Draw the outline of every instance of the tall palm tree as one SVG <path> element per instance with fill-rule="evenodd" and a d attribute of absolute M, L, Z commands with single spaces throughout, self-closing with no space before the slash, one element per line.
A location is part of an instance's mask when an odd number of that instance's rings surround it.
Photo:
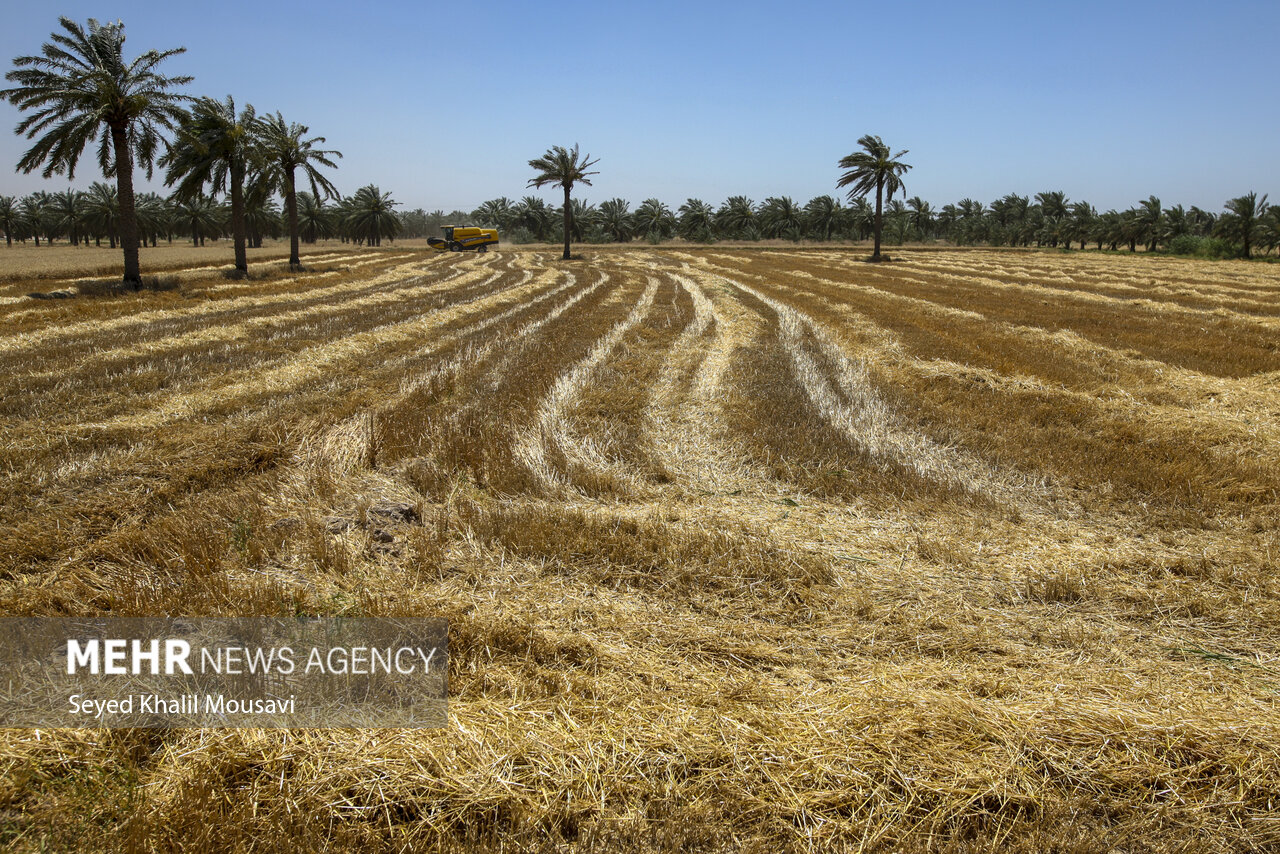
<path fill-rule="evenodd" d="M 281 114 L 263 116 L 259 127 L 261 163 L 258 181 L 274 192 L 279 192 L 284 196 L 290 239 L 290 271 L 300 269 L 299 242 L 300 238 L 296 193 L 296 172 L 300 169 L 304 178 L 309 184 L 313 196 L 318 199 L 339 197 L 336 189 L 318 170 L 317 166 L 337 168 L 331 157 L 342 158 L 341 151 L 320 149 L 315 147 L 326 142 L 324 137 L 303 138 L 310 132 L 307 126 L 294 123 L 286 123 Z"/>
<path fill-rule="evenodd" d="M 570 260 L 570 239 L 572 227 L 572 209 L 570 197 L 572 186 L 576 183 L 592 186 L 588 176 L 598 174 L 598 171 L 587 171 L 598 160 L 591 160 L 589 155 L 579 156 L 579 147 L 576 143 L 570 151 L 561 146 L 553 146 L 541 157 L 529 161 L 529 166 L 539 173 L 527 183 L 527 187 L 538 188 L 550 185 L 557 185 L 563 188 L 564 196 L 563 212 L 564 220 L 564 245 L 563 260 Z"/>
<path fill-rule="evenodd" d="M 344 223 L 350 235 L 354 240 L 363 241 L 369 246 L 380 246 L 383 237 L 394 238 L 400 231 L 401 223 L 393 208 L 400 204 L 391 198 L 391 192 L 383 193 L 379 188 L 372 184 L 361 188 L 346 201 L 347 210 Z"/>
<path fill-rule="evenodd" d="M 16 131 L 37 140 L 19 161 L 18 169 L 29 174 L 44 163 L 43 177 L 65 172 L 71 179 L 85 146 L 98 137 L 98 160 L 105 178 L 115 177 L 120 201 L 120 235 L 124 258 L 123 282 L 140 287 L 139 246 L 132 175 L 136 163 L 144 166 L 149 179 L 161 129 L 172 129 L 183 115 L 182 104 L 188 97 L 169 90 L 192 82 L 189 76 L 168 77 L 155 70 L 165 59 L 184 52 L 185 48 L 146 52 L 129 63 L 123 58 L 124 26 L 121 22 L 102 24 L 89 18 L 87 29 L 64 16 L 58 21 L 65 32 L 52 34 L 39 56 L 16 57 L 15 68 L 5 78 L 17 85 L 0 93 L 18 109 L 36 111 L 17 126 Z"/>
<path fill-rule="evenodd" d="M 213 193 L 229 191 L 231 202 L 231 222 L 235 256 L 235 269 L 241 275 L 247 274 L 245 203 L 245 183 L 249 167 L 256 157 L 258 121 L 253 107 L 249 104 L 237 114 L 232 96 L 228 95 L 223 101 L 203 96 L 194 102 L 190 115 L 178 129 L 177 137 L 159 163 L 166 167 L 165 186 L 177 184 L 176 191 L 180 197 L 188 198 L 202 194 L 207 183 Z"/>
<path fill-rule="evenodd" d="M 1250 258 L 1252 244 L 1258 241 L 1262 234 L 1263 220 L 1270 208 L 1265 194 L 1259 199 L 1255 191 L 1246 195 L 1228 200 L 1225 204 L 1227 211 L 1219 217 L 1215 227 L 1216 232 L 1227 239 L 1242 244 L 1244 258 Z"/>
<path fill-rule="evenodd" d="M 912 167 L 897 159 L 909 152 L 903 150 L 893 155 L 879 136 L 865 135 L 857 141 L 864 150 L 844 157 L 838 163 L 839 168 L 847 170 L 837 182 L 837 187 L 850 186 L 849 200 L 868 195 L 874 188 L 876 197 L 873 262 L 882 261 L 880 250 L 883 221 L 883 202 L 886 196 L 891 199 L 896 191 L 904 188 L 900 177 Z"/>

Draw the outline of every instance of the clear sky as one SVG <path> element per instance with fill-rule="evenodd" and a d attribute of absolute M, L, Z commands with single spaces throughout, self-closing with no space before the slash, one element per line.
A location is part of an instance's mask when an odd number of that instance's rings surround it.
<path fill-rule="evenodd" d="M 125 21 L 129 59 L 146 49 L 185 46 L 188 52 L 165 63 L 167 73 L 194 75 L 189 93 L 226 96 L 307 125 L 345 155 L 332 179 L 345 194 L 372 182 L 409 208 L 469 210 L 488 198 L 534 194 L 556 202 L 556 192 L 527 190 L 528 162 L 554 144 L 577 144 L 599 160 L 594 186 L 574 192 L 589 201 L 656 197 L 674 207 L 693 196 L 717 205 L 730 195 L 790 195 L 798 201 L 836 191 L 837 163 L 865 133 L 878 134 L 914 168 L 905 178 L 907 192 L 940 205 L 969 196 L 988 203 L 1003 194 L 1059 190 L 1104 209 L 1129 207 L 1148 196 L 1217 211 L 1226 199 L 1253 190 L 1280 200 L 1280 115 L 1274 86 L 1280 42 L 1280 0 L 1009 2 L 699 2 L 587 3 L 229 0 L 215 4 L 65 0 L 58 5 L 3 0 L 0 62 L 37 51 L 57 27 L 57 17 Z M 28 142 L 10 132 L 20 115 L 7 102 L 0 105 L 0 195 L 64 188 L 67 182 L 12 171 Z M 99 179 L 92 149 L 83 158 L 76 186 Z"/>

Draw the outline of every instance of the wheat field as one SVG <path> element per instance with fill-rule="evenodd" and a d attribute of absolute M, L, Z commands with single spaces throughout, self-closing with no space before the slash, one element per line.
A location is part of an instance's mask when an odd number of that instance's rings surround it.
<path fill-rule="evenodd" d="M 1162 852 L 1280 850 L 1280 272 L 1272 265 L 1088 253 L 906 249 L 881 266 L 841 248 L 590 247 L 569 263 L 540 248 L 463 255 L 346 246 L 317 249 L 297 275 L 272 265 L 245 282 L 193 261 L 160 290 L 118 295 L 73 276 L 0 281 L 0 486 L 7 525 L 0 529 L 0 612 L 9 615 L 261 615 L 446 616 L 450 622 L 450 725 L 442 730 L 0 730 L 0 841 L 16 850 L 241 851 L 329 850 Z M 389 501 L 414 506 L 407 520 L 383 512 Z"/>

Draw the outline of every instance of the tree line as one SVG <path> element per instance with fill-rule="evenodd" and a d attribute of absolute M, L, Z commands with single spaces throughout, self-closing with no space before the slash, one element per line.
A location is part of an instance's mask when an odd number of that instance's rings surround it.
<path fill-rule="evenodd" d="M 1244 256 L 1246 239 L 1250 254 L 1280 250 L 1280 208 L 1253 194 L 1229 200 L 1221 213 L 1177 205 L 1165 208 L 1155 196 L 1125 211 L 1099 212 L 1087 202 L 1072 202 L 1055 190 L 1031 196 L 1010 194 L 985 205 L 969 198 L 937 208 L 917 196 L 886 205 L 884 232 L 888 245 L 941 241 L 962 245 L 1062 247 L 1162 251 L 1210 257 Z M 657 243 L 677 237 L 693 243 L 722 240 L 863 241 L 872 238 L 875 210 L 865 198 L 846 203 L 826 194 L 801 205 L 789 197 L 770 197 L 759 203 L 738 195 L 715 205 L 691 198 L 674 211 L 658 199 L 646 199 L 637 207 L 618 197 L 596 205 L 571 198 L 573 241 L 591 243 L 646 241 Z M 301 190 L 296 194 L 300 241 L 305 244 L 332 239 L 377 246 L 382 239 L 426 237 L 439 234 L 442 224 L 498 227 L 504 240 L 519 243 L 560 243 L 563 238 L 563 209 L 536 197 L 492 199 L 469 211 L 394 210 L 400 204 L 372 184 L 333 202 Z M 0 229 L 8 242 L 50 242 L 117 247 L 119 205 L 115 187 L 97 181 L 86 191 L 37 192 L 21 198 L 0 196 Z M 143 246 L 184 240 L 195 245 L 231 237 L 230 203 L 206 194 L 187 199 L 144 192 L 136 197 L 136 213 Z M 249 247 L 289 236 L 287 219 L 277 198 L 252 195 L 245 201 L 246 233 Z"/>
<path fill-rule="evenodd" d="M 120 229 L 118 189 L 103 182 L 94 182 L 87 191 L 35 192 L 24 197 L 0 196 L 0 230 L 9 246 L 14 243 L 51 244 L 60 240 L 72 245 L 117 248 Z M 296 195 L 300 243 L 311 244 L 332 238 L 358 245 L 403 236 L 418 237 L 440 231 L 427 225 L 432 216 L 420 211 L 394 212 L 395 201 L 373 184 L 329 203 L 303 190 Z M 140 193 L 135 196 L 135 210 L 142 247 L 184 241 L 196 246 L 232 238 L 230 200 L 206 194 L 188 198 L 175 194 Z M 260 248 L 265 240 L 289 237 L 288 217 L 276 197 L 251 194 L 245 200 L 246 241 L 249 248 Z M 442 214 L 436 217 L 442 223 L 448 218 Z M 389 219 L 386 212 L 393 211 L 395 218 Z M 377 223 L 376 231 L 368 226 Z"/>
<path fill-rule="evenodd" d="M 1208 212 L 1197 207 L 1165 206 L 1154 195 L 1127 210 L 1102 212 L 1086 201 L 1070 201 L 1062 191 L 1048 191 L 1029 196 L 1010 194 L 986 204 L 969 198 L 937 207 L 917 196 L 889 201 L 884 208 L 884 237 L 887 244 L 942 241 L 960 245 L 975 245 L 1164 251 L 1215 257 L 1251 256 L 1255 252 L 1280 249 L 1280 208 L 1254 193 L 1228 200 L 1221 212 Z M 657 243 L 677 237 L 694 243 L 721 240 L 862 241 L 873 237 L 875 218 L 874 204 L 864 197 L 846 201 L 824 194 L 802 204 L 789 196 L 770 197 L 758 203 L 744 196 L 732 196 L 716 205 L 692 197 L 675 209 L 652 197 L 635 206 L 619 197 L 595 204 L 572 198 L 572 240 L 590 243 L 645 241 Z M 469 221 L 496 227 L 514 242 L 560 242 L 562 209 L 530 195 L 517 201 L 504 197 L 486 201 L 470 213 Z"/>

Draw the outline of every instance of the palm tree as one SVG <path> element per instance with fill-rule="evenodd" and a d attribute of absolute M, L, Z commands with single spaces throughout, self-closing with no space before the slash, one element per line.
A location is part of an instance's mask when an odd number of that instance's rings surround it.
<path fill-rule="evenodd" d="M 745 196 L 734 196 L 728 198 L 716 212 L 716 226 L 723 236 L 740 239 L 758 239 L 758 231 L 756 210 L 753 202 Z"/>
<path fill-rule="evenodd" d="M 1035 198 L 1044 221 L 1039 230 L 1043 239 L 1056 248 L 1060 240 L 1069 245 L 1070 222 L 1066 222 L 1070 205 L 1064 191 L 1048 191 L 1035 194 Z"/>
<path fill-rule="evenodd" d="M 53 194 L 50 212 L 51 217 L 57 228 L 68 235 L 69 239 L 73 246 L 79 246 L 85 216 L 83 194 L 72 189 L 68 189 L 62 192 Z"/>
<path fill-rule="evenodd" d="M 1140 221 L 1138 209 L 1130 208 L 1120 214 L 1119 228 L 1120 239 L 1128 243 L 1130 253 L 1136 252 L 1136 245 L 1143 235 L 1143 227 Z"/>
<path fill-rule="evenodd" d="M 244 191 L 248 168 L 254 160 L 258 123 L 253 106 L 248 105 L 237 115 L 233 97 L 228 95 L 223 101 L 203 96 L 195 101 L 190 115 L 179 128 L 177 138 L 159 163 L 166 167 L 165 186 L 177 185 L 177 194 L 184 199 L 202 194 L 207 183 L 214 194 L 229 190 L 231 201 L 231 222 L 235 256 L 235 269 L 241 275 L 247 274 L 246 232 Z"/>
<path fill-rule="evenodd" d="M 1263 225 L 1264 234 L 1262 241 L 1268 249 L 1275 249 L 1280 246 L 1280 206 L 1271 206 L 1268 210 Z"/>
<path fill-rule="evenodd" d="M 1215 229 L 1218 234 L 1227 239 L 1242 245 L 1243 254 L 1246 259 L 1251 257 L 1251 246 L 1261 238 L 1263 220 L 1270 208 L 1265 194 L 1259 199 L 1255 191 L 1246 195 L 1228 200 L 1225 204 L 1227 211 L 1219 217 Z"/>
<path fill-rule="evenodd" d="M 1193 232 L 1200 236 L 1206 236 L 1210 234 L 1214 228 L 1217 220 L 1217 215 L 1203 210 L 1193 205 L 1187 212 L 1187 217 Z"/>
<path fill-rule="evenodd" d="M 641 232 L 648 239 L 654 242 L 658 242 L 674 233 L 677 221 L 668 206 L 655 198 L 650 198 L 641 203 L 632 218 L 637 231 Z"/>
<path fill-rule="evenodd" d="M 281 213 L 274 199 L 269 196 L 263 187 L 257 186 L 246 193 L 245 208 L 245 223 L 248 245 L 252 248 L 261 248 L 265 236 L 279 237 L 281 229 Z M 299 269 L 291 266 L 291 270 Z"/>
<path fill-rule="evenodd" d="M 41 231 L 46 228 L 49 215 L 49 195 L 42 191 L 37 191 L 23 198 L 20 204 L 20 213 L 21 219 L 34 238 L 35 246 L 39 248 Z"/>
<path fill-rule="evenodd" d="M 14 230 L 19 220 L 18 210 L 13 197 L 0 195 L 0 227 L 5 233 L 7 248 L 12 246 Z"/>
<path fill-rule="evenodd" d="M 299 217 L 300 238 L 306 243 L 313 244 L 322 238 L 330 238 L 333 234 L 333 209 L 325 207 L 322 201 L 305 191 L 297 194 Z"/>
<path fill-rule="evenodd" d="M 783 238 L 797 241 L 802 237 L 804 224 L 803 211 L 790 196 L 766 198 L 758 214 L 762 233 L 768 238 Z"/>
<path fill-rule="evenodd" d="M 1170 242 L 1175 239 L 1190 232 L 1191 224 L 1187 212 L 1182 205 L 1178 204 L 1171 207 L 1164 212 L 1164 225 L 1161 232 L 1161 236 Z"/>
<path fill-rule="evenodd" d="M 506 232 L 511 226 L 514 216 L 514 204 L 511 199 L 504 197 L 483 202 L 471 215 L 473 219 L 483 226 L 496 228 L 501 232 Z"/>
<path fill-rule="evenodd" d="M 571 203 L 572 214 L 569 220 L 574 241 L 583 242 L 598 219 L 598 210 L 595 206 L 578 199 L 573 199 Z"/>
<path fill-rule="evenodd" d="M 630 241 L 633 235 L 633 224 L 628 202 L 620 198 L 615 198 L 601 203 L 599 210 L 599 224 L 603 232 L 609 236 L 613 242 L 625 243 Z"/>
<path fill-rule="evenodd" d="M 906 201 L 909 212 L 908 217 L 920 240 L 928 239 L 935 220 L 934 214 L 931 204 L 915 196 Z"/>
<path fill-rule="evenodd" d="M 1147 245 L 1148 251 L 1155 251 L 1163 225 L 1162 206 L 1160 199 L 1152 195 L 1135 209 L 1136 228 L 1139 234 L 1139 239 Z"/>
<path fill-rule="evenodd" d="M 179 221 L 190 234 L 194 246 L 202 246 L 206 238 L 220 233 L 224 223 L 224 211 L 214 198 L 204 195 L 186 198 L 175 195 L 170 201 L 170 205 Z"/>
<path fill-rule="evenodd" d="M 370 246 L 380 246 L 383 237 L 392 238 L 400 232 L 401 224 L 393 209 L 400 204 L 393 200 L 390 192 L 383 193 L 379 188 L 371 184 L 360 189 L 346 201 L 347 212 L 344 223 L 351 237 L 358 241 L 363 241 Z"/>
<path fill-rule="evenodd" d="M 1071 204 L 1069 237 L 1080 241 L 1082 251 L 1086 248 L 1088 238 L 1093 231 L 1098 214 L 1095 208 L 1089 203 L 1085 201 L 1079 201 Z"/>
<path fill-rule="evenodd" d="M 549 185 L 560 185 L 564 192 L 563 214 L 564 218 L 564 247 L 563 260 L 570 260 L 570 238 L 572 227 L 572 209 L 570 197 L 572 187 L 576 182 L 591 186 L 590 175 L 599 174 L 595 171 L 586 171 L 598 160 L 591 160 L 589 155 L 580 157 L 578 143 L 570 151 L 561 146 L 553 146 L 541 157 L 529 161 L 529 165 L 539 173 L 526 186 L 533 188 L 540 188 Z"/>
<path fill-rule="evenodd" d="M 514 208 L 513 224 L 526 230 L 535 242 L 546 242 L 550 227 L 550 219 L 552 212 L 543 200 L 532 196 L 525 196 Z"/>
<path fill-rule="evenodd" d="M 846 219 L 849 229 L 856 235 L 858 240 L 865 240 L 867 236 L 871 234 L 875 226 L 875 212 L 864 197 L 859 197 L 853 201 L 846 211 Z"/>
<path fill-rule="evenodd" d="M 874 188 L 876 196 L 873 262 L 882 261 L 880 250 L 883 219 L 882 213 L 884 197 L 891 199 L 895 192 L 904 188 L 900 177 L 912 167 L 897 159 L 909 152 L 904 150 L 891 155 L 890 149 L 878 136 L 866 135 L 857 141 L 864 150 L 844 157 L 838 163 L 839 168 L 847 170 L 837 182 L 837 187 L 851 186 L 848 199 L 865 196 Z"/>
<path fill-rule="evenodd" d="M 299 243 L 300 239 L 296 193 L 295 172 L 301 169 L 314 197 L 320 200 L 339 197 L 336 188 L 317 170 L 317 165 L 332 168 L 337 168 L 331 157 L 342 158 L 341 152 L 313 147 L 326 142 L 324 137 L 304 138 L 309 132 L 308 126 L 285 122 L 279 111 L 262 119 L 259 127 L 261 163 L 258 181 L 274 192 L 281 192 L 284 197 L 290 237 L 290 271 L 300 269 Z"/>
<path fill-rule="evenodd" d="M 893 245 L 901 246 L 906 242 L 911 232 L 911 223 L 908 210 L 902 200 L 894 200 L 888 203 L 888 210 L 885 216 L 889 226 L 888 231 L 889 238 Z"/>
<path fill-rule="evenodd" d="M 678 220 L 677 229 L 680 236 L 687 241 L 709 242 L 713 239 L 714 225 L 714 209 L 706 202 L 699 199 L 690 198 L 678 208 Z"/>
<path fill-rule="evenodd" d="M 117 188 L 111 186 L 103 182 L 94 182 L 86 193 L 85 202 L 86 223 L 93 232 L 98 246 L 103 235 L 108 237 L 110 247 L 115 249 L 121 223 L 121 210 Z"/>
<path fill-rule="evenodd" d="M 1097 219 L 1094 234 L 1100 250 L 1105 242 L 1111 251 L 1116 251 L 1119 243 L 1124 237 L 1124 228 L 1123 215 L 1116 210 L 1112 209 L 1100 215 Z"/>
<path fill-rule="evenodd" d="M 168 90 L 191 82 L 190 76 L 167 77 L 155 71 L 161 62 L 186 50 L 149 51 L 127 63 L 123 57 L 124 23 L 102 24 L 89 18 L 87 30 L 64 16 L 58 21 L 65 32 L 52 34 L 39 56 L 25 56 L 14 59 L 15 68 L 5 78 L 17 85 L 0 93 L 18 109 L 36 111 L 17 126 L 16 131 L 37 140 L 19 161 L 18 169 L 29 174 L 44 163 L 43 177 L 65 172 L 71 179 L 85 146 L 98 137 L 98 160 L 105 178 L 115 177 L 120 201 L 120 235 L 124 258 L 124 283 L 141 286 L 138 231 L 135 215 L 133 176 L 135 162 L 144 166 L 149 179 L 161 129 L 172 129 L 183 115 L 182 104 L 188 97 Z"/>
<path fill-rule="evenodd" d="M 828 194 L 811 199 L 804 208 L 806 231 L 810 236 L 823 240 L 830 240 L 840 227 L 842 216 L 842 209 L 837 200 Z"/>
<path fill-rule="evenodd" d="M 136 213 L 142 246 L 146 246 L 149 238 L 151 246 L 156 246 L 160 232 L 165 229 L 168 210 L 164 198 L 155 193 L 140 193 L 137 198 Z"/>

